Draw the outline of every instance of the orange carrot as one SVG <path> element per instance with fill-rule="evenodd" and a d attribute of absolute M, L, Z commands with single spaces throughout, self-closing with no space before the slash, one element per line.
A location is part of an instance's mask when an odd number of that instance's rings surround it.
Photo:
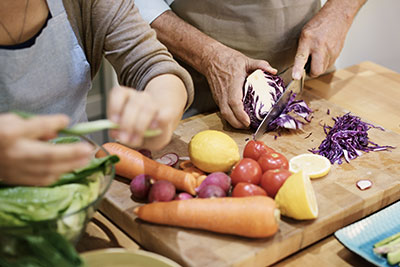
<path fill-rule="evenodd" d="M 197 182 L 195 178 L 192 174 L 179 170 L 146 157 L 139 152 L 135 150 L 118 143 L 111 142 L 103 144 L 104 149 L 108 151 L 111 154 L 119 155 L 120 161 L 115 166 L 116 174 L 127 178 L 132 179 L 140 174 L 144 174 L 152 176 L 155 180 L 167 180 L 174 184 L 177 189 L 185 191 L 193 195 L 196 195 L 195 189 Z M 100 150 L 96 153 L 96 157 L 101 157 L 105 156 L 105 151 Z"/>
<path fill-rule="evenodd" d="M 205 175 L 205 173 L 199 169 L 193 166 L 194 167 L 189 167 L 182 169 L 184 172 L 190 173 L 196 178 L 197 178 L 202 175 Z"/>
<path fill-rule="evenodd" d="M 207 178 L 207 175 L 201 175 L 196 178 L 197 180 L 197 187 L 199 187 L 203 181 Z"/>
<path fill-rule="evenodd" d="M 218 198 L 198 198 L 183 200 L 178 200 L 167 202 L 156 202 L 135 208 L 134 213 L 141 219 L 149 222 L 168 225 L 207 230 L 217 232 L 255 238 L 262 238 L 271 236 L 275 234 L 279 227 L 279 212 L 273 199 L 265 196 L 252 196 L 239 198 L 228 197 Z"/>
<path fill-rule="evenodd" d="M 182 161 L 179 165 L 180 168 L 183 169 L 191 167 L 194 167 L 193 163 L 189 160 L 184 160 L 186 161 Z"/>

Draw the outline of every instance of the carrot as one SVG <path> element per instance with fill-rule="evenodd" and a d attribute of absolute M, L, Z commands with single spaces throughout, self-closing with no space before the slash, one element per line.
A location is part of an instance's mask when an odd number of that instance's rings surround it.
<path fill-rule="evenodd" d="M 184 160 L 186 161 L 182 161 L 179 165 L 180 168 L 183 169 L 191 167 L 194 167 L 193 163 L 189 160 Z"/>
<path fill-rule="evenodd" d="M 197 187 L 199 187 L 203 181 L 207 178 L 207 175 L 201 175 L 195 179 L 197 179 Z"/>
<path fill-rule="evenodd" d="M 265 196 L 252 196 L 239 198 L 228 197 L 218 198 L 198 198 L 183 200 L 178 200 L 167 202 L 156 202 L 135 208 L 134 213 L 141 219 L 149 222 L 168 225 L 207 230 L 217 232 L 255 238 L 262 238 L 271 236 L 275 234 L 279 227 L 279 212 L 273 199 Z"/>
<path fill-rule="evenodd" d="M 197 182 L 195 178 L 192 174 L 179 170 L 146 157 L 139 152 L 135 150 L 118 143 L 111 142 L 103 144 L 104 149 L 108 151 L 111 154 L 119 155 L 120 161 L 115 166 L 116 174 L 127 178 L 132 179 L 140 174 L 144 174 L 152 176 L 155 180 L 167 180 L 174 184 L 177 189 L 185 191 L 193 195 L 196 195 L 195 188 L 197 186 Z M 100 149 L 96 154 L 96 157 L 103 157 L 106 153 Z"/>
<path fill-rule="evenodd" d="M 196 178 L 197 178 L 202 175 L 205 175 L 205 173 L 199 169 L 193 166 L 194 167 L 189 167 L 182 169 L 184 172 L 190 173 Z"/>

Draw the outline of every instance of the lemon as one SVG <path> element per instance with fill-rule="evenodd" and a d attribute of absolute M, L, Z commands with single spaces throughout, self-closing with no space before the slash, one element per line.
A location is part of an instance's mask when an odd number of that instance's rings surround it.
<path fill-rule="evenodd" d="M 311 179 L 315 178 L 319 178 L 327 175 L 331 168 L 331 164 L 329 160 L 325 157 L 320 155 L 314 154 L 310 154 L 301 154 L 290 159 L 289 164 L 289 170 L 293 173 L 303 170 Z"/>
<path fill-rule="evenodd" d="M 239 161 L 240 157 L 238 145 L 236 143 L 230 136 L 220 131 L 214 130 L 204 130 L 193 136 L 189 144 L 189 155 L 190 159 L 195 166 L 203 171 L 210 173 L 213 172 L 229 172 L 234 164 Z"/>
<path fill-rule="evenodd" d="M 315 193 L 313 188 L 309 176 L 302 171 L 293 174 L 289 177 L 287 179 L 279 190 L 275 197 L 275 201 L 282 215 L 293 218 L 299 220 L 313 219 L 317 218 L 318 214 L 318 207 L 316 198 Z"/>

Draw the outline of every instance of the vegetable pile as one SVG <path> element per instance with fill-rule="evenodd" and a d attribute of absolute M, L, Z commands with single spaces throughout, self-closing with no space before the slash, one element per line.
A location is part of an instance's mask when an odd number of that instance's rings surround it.
<path fill-rule="evenodd" d="M 335 123 L 332 127 L 325 125 L 323 126 L 326 137 L 317 149 L 310 149 L 311 152 L 324 156 L 330 160 L 333 165 L 336 161 L 338 164 L 342 164 L 342 156 L 348 162 L 362 155 L 362 152 L 379 151 L 395 148 L 391 146 L 381 146 L 369 140 L 368 133 L 368 129 L 375 128 L 384 131 L 382 127 L 375 126 L 372 124 L 364 122 L 358 116 L 354 116 L 347 112 L 344 116 L 333 118 Z"/>
<path fill-rule="evenodd" d="M 264 118 L 286 89 L 282 79 L 276 75 L 272 75 L 261 70 L 257 70 L 248 76 L 243 87 L 243 99 L 244 109 L 249 116 L 251 122 L 250 126 L 256 130 Z M 295 100 L 297 94 L 291 94 L 288 104 L 282 112 L 280 116 L 271 122 L 268 127 L 269 130 L 276 130 L 280 128 L 291 129 L 301 129 L 304 124 L 310 122 L 312 111 L 303 100 Z M 303 121 L 297 117 L 299 117 L 305 120 Z"/>

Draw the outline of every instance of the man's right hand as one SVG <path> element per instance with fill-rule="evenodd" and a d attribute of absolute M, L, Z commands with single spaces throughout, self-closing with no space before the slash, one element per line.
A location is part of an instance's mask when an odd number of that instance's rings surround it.
<path fill-rule="evenodd" d="M 82 143 L 55 145 L 44 141 L 56 136 L 58 131 L 68 125 L 69 119 L 63 115 L 50 115 L 38 116 L 28 119 L 23 119 L 16 115 L 7 113 L 0 115 L 0 124 L 4 126 L 0 130 L 0 181 L 7 184 L 20 185 L 45 186 L 55 182 L 62 174 L 84 166 L 89 162 L 93 150 L 90 145 Z"/>

